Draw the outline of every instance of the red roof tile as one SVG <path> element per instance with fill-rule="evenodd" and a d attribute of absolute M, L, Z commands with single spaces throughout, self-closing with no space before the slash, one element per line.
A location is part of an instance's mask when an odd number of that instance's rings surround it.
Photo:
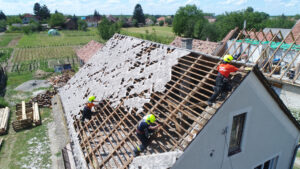
<path fill-rule="evenodd" d="M 78 50 L 76 52 L 77 56 L 86 63 L 95 53 L 96 55 L 96 52 L 100 50 L 104 45 L 93 40 L 89 42 L 89 43 Z"/>
<path fill-rule="evenodd" d="M 193 39 L 192 50 L 195 51 L 201 52 L 207 54 L 213 54 L 213 53 L 219 45 L 219 43 L 207 41 L 199 40 L 197 39 Z M 183 38 L 179 37 L 176 37 L 172 43 L 170 45 L 176 46 L 177 47 L 181 47 L 179 48 L 183 47 L 181 45 L 181 39 Z"/>
<path fill-rule="evenodd" d="M 292 29 L 292 33 L 294 37 L 294 39 L 296 39 L 298 35 L 299 37 L 300 35 L 300 21 L 299 19 L 295 25 L 294 25 Z M 289 36 L 286 40 L 287 43 L 293 43 L 293 40 L 291 36 L 289 34 Z M 296 42 L 296 44 L 300 44 L 300 36 Z"/>

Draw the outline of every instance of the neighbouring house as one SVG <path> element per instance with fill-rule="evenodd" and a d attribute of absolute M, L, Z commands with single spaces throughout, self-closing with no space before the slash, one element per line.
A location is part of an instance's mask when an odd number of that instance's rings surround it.
<path fill-rule="evenodd" d="M 270 33 L 270 30 L 273 34 L 277 34 L 278 32 L 278 35 L 277 36 L 280 41 L 281 41 L 286 38 L 292 29 L 275 28 L 265 28 L 264 27 L 263 32 L 266 34 Z"/>
<path fill-rule="evenodd" d="M 78 168 L 128 168 L 132 169 L 147 168 L 162 168 L 213 169 L 217 168 L 230 169 L 265 169 L 282 169 L 291 168 L 299 142 L 300 126 L 283 103 L 270 86 L 266 79 L 256 66 L 233 62 L 236 67 L 247 66 L 252 67 L 252 71 L 237 74 L 231 77 L 233 84 L 233 89 L 227 96 L 225 100 L 220 100 L 210 108 L 205 102 L 213 94 L 217 72 L 216 68 L 221 61 L 218 57 L 189 50 L 117 34 L 115 34 L 102 49 L 95 54 L 68 82 L 65 86 L 59 89 L 59 93 L 67 121 L 71 140 L 73 144 L 71 148 Z M 142 118 L 150 112 L 156 115 L 157 119 L 163 124 L 149 148 L 138 157 L 133 157 L 133 149 L 140 143 L 135 133 L 137 125 Z M 97 114 L 83 124 L 80 121 L 81 112 L 87 100 L 92 94 L 101 102 L 96 107 Z"/>
<path fill-rule="evenodd" d="M 267 78 L 277 93 L 288 107 L 292 109 L 300 109 L 299 99 L 300 99 L 300 51 L 300 45 L 297 44 L 300 38 L 300 32 L 296 32 L 299 22 L 295 24 L 292 30 L 293 33 L 286 36 L 282 39 L 278 34 L 285 34 L 278 30 L 275 33 L 270 30 L 266 33 L 262 31 L 258 32 L 251 31 L 245 31 L 236 29 L 234 33 L 230 32 L 227 37 L 223 42 L 223 46 L 217 51 L 223 51 L 216 54 L 221 57 L 225 54 L 229 54 L 236 56 L 237 60 L 241 61 L 245 63 L 257 64 L 259 68 Z"/>
<path fill-rule="evenodd" d="M 87 18 L 86 16 L 84 20 L 87 22 L 88 27 L 97 27 L 99 23 L 101 20 L 101 16 L 87 16 Z"/>
<path fill-rule="evenodd" d="M 293 27 L 292 29 L 292 33 L 294 38 L 293 40 L 292 36 L 289 36 L 286 40 L 287 43 L 293 43 L 294 39 L 298 38 L 295 43 L 298 45 L 300 45 L 300 37 L 297 36 L 300 36 L 300 18 Z"/>
<path fill-rule="evenodd" d="M 64 24 L 66 29 L 71 30 L 77 29 L 77 25 L 75 21 L 73 19 L 69 18 L 67 19 L 66 20 Z"/>
<path fill-rule="evenodd" d="M 160 21 L 163 21 L 165 26 L 166 23 L 165 22 L 166 18 L 164 17 L 159 17 L 158 19 L 157 17 L 156 24 L 158 25 Z"/>
<path fill-rule="evenodd" d="M 190 39 L 191 41 L 191 46 L 189 47 L 184 47 L 183 45 L 184 43 L 182 42 L 184 38 L 185 39 L 187 38 L 178 37 L 178 35 L 170 45 L 175 46 L 181 48 L 186 48 L 190 49 L 194 51 L 201 52 L 205 54 L 208 54 L 213 55 L 216 50 L 220 45 L 220 43 L 214 42 L 206 41 L 195 39 Z"/>
<path fill-rule="evenodd" d="M 148 17 L 145 21 L 145 24 L 149 26 L 154 24 L 154 22 L 149 18 Z"/>
<path fill-rule="evenodd" d="M 110 22 L 115 23 L 118 21 L 118 18 L 116 18 L 111 15 L 110 14 L 107 18 Z"/>
<path fill-rule="evenodd" d="M 209 21 L 209 23 L 214 23 L 216 20 L 217 19 L 213 16 L 205 16 L 203 17 Z"/>
<path fill-rule="evenodd" d="M 25 24 L 29 24 L 31 20 L 32 21 L 33 20 L 34 21 L 38 21 L 36 17 L 34 15 L 30 14 L 24 14 L 23 18 L 22 19 L 22 23 Z"/>
<path fill-rule="evenodd" d="M 91 41 L 87 44 L 76 51 L 76 54 L 79 60 L 80 64 L 80 66 L 82 66 L 86 63 L 87 63 L 89 59 L 99 51 L 104 45 L 100 43 L 93 40 Z"/>

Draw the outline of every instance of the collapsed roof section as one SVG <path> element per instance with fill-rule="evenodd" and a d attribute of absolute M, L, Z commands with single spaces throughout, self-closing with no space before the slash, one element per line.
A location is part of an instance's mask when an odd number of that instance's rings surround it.
<path fill-rule="evenodd" d="M 146 154 L 167 152 L 179 150 L 183 151 L 191 142 L 215 113 L 221 102 L 214 108 L 208 108 L 205 101 L 212 95 L 219 62 L 219 58 L 197 53 L 194 53 L 181 49 L 120 35 L 115 35 L 98 54 L 93 57 L 69 82 L 64 88 L 60 89 L 60 94 L 68 118 L 68 122 L 75 145 L 83 166 L 90 168 L 128 168 L 133 158 L 132 152 L 134 147 L 140 143 L 135 134 L 136 126 L 143 116 L 150 112 L 156 115 L 157 119 L 165 125 L 158 132 L 156 139 L 151 146 L 151 151 L 145 151 Z M 88 122 L 82 125 L 76 116 L 89 95 L 96 95 L 98 100 L 104 100 L 97 107 L 97 114 Z M 234 84 L 239 84 L 246 74 L 241 74 L 233 79 Z"/>
<path fill-rule="evenodd" d="M 253 30 L 247 31 L 243 30 L 239 32 L 235 39 L 228 40 L 226 44 L 227 45 L 226 49 L 225 54 L 228 53 L 236 57 L 237 60 L 245 63 L 258 64 L 259 68 L 265 75 L 268 78 L 275 81 L 287 83 L 294 85 L 300 86 L 300 56 L 299 58 L 300 50 L 300 45 L 297 44 L 300 39 L 300 32 L 296 35 L 293 28 L 286 37 L 283 36 L 280 30 L 277 32 L 272 32 L 270 29 L 268 33 L 262 32 L 264 31 L 257 32 Z M 294 41 L 288 41 L 288 39 L 292 39 Z"/>

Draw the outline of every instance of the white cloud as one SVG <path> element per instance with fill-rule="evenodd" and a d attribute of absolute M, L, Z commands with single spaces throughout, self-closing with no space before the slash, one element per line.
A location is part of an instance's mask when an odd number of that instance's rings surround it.
<path fill-rule="evenodd" d="M 248 2 L 248 0 L 238 0 L 236 3 L 236 5 L 240 5 L 244 4 Z"/>
<path fill-rule="evenodd" d="M 240 5 L 244 4 L 248 2 L 248 0 L 227 0 L 224 2 L 220 2 L 220 4 L 233 5 Z"/>
<path fill-rule="evenodd" d="M 120 3 L 120 0 L 108 0 L 108 3 Z"/>
<path fill-rule="evenodd" d="M 300 5 L 300 1 L 298 0 L 291 0 L 290 2 L 283 4 L 287 7 L 289 7 L 298 6 L 296 5 L 300 6 L 299 3 Z M 299 8 L 299 10 L 300 10 L 300 9 Z"/>

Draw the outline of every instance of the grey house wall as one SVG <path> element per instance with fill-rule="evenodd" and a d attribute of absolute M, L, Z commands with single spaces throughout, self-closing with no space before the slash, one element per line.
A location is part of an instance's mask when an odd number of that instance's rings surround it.
<path fill-rule="evenodd" d="M 173 169 L 253 169 L 260 164 L 277 156 L 279 156 L 277 165 L 277 169 L 288 169 L 293 153 L 293 151 L 297 144 L 299 139 L 299 131 L 282 111 L 275 101 L 265 89 L 254 73 L 250 73 L 244 81 L 240 85 L 232 95 L 224 104 L 217 113 L 202 130 L 188 148 L 184 152 L 184 154 L 180 157 L 172 168 Z M 231 131 L 232 121 L 234 115 L 247 112 L 242 141 L 241 152 L 228 157 L 228 148 Z M 226 129 L 227 133 L 222 135 Z"/>

